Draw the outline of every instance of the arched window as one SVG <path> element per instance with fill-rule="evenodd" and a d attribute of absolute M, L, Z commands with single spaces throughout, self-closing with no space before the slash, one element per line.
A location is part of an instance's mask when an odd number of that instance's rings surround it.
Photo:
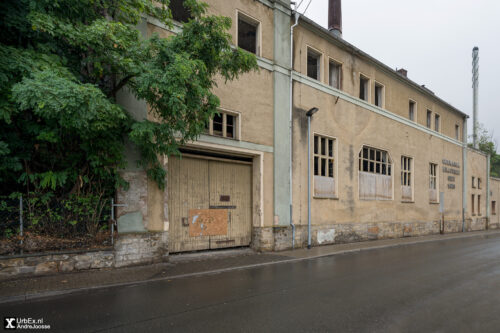
<path fill-rule="evenodd" d="M 364 145 L 359 154 L 359 196 L 361 200 L 393 200 L 392 169 L 392 161 L 388 152 L 380 149 L 365 146 Z"/>

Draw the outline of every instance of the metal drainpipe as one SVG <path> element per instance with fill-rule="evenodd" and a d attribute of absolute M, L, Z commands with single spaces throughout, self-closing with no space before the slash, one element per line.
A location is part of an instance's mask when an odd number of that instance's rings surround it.
<path fill-rule="evenodd" d="M 466 161 L 467 155 L 467 118 L 464 118 L 463 125 L 463 139 L 462 137 L 463 145 L 463 153 L 462 166 L 463 170 L 462 175 L 463 173 L 462 182 L 462 197 L 463 201 L 462 206 L 463 204 L 462 213 L 462 232 L 465 232 L 465 219 L 467 203 L 467 165 Z"/>
<path fill-rule="evenodd" d="M 292 121 L 293 99 L 293 44 L 293 30 L 298 24 L 300 14 L 298 12 L 294 12 L 295 18 L 295 24 L 291 26 L 290 54 L 290 93 L 289 91 L 290 99 L 289 126 L 289 138 L 290 142 L 289 145 L 290 151 L 289 172 L 290 194 L 289 200 L 290 210 L 290 224 L 292 228 L 292 249 L 294 249 L 295 241 L 295 226 L 293 222 L 293 190 L 292 183 L 293 179 L 292 170 L 292 152 L 293 154 L 292 145 L 292 137 L 293 139 L 292 130 Z"/>
<path fill-rule="evenodd" d="M 490 206 L 491 208 L 490 199 L 490 155 L 488 155 L 487 160 L 487 170 L 486 176 L 487 174 L 486 181 L 486 215 L 487 219 L 486 224 L 486 229 L 488 229 L 488 225 L 490 220 Z"/>
<path fill-rule="evenodd" d="M 308 166 L 307 170 L 308 178 L 308 243 L 307 248 L 310 249 L 311 247 L 311 186 L 310 181 L 311 175 L 310 168 L 311 170 L 310 146 L 311 146 L 310 142 L 310 138 L 311 116 L 307 116 L 308 122 L 308 128 L 307 132 L 308 140 L 307 139 L 308 147 Z"/>

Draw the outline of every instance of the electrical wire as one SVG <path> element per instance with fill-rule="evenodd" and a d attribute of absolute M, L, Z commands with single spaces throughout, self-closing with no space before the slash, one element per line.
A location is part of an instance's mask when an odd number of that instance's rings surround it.
<path fill-rule="evenodd" d="M 308 8 L 312 1 L 313 0 L 310 0 L 307 6 L 304 11 L 301 15 L 305 15 L 306 12 Z"/>

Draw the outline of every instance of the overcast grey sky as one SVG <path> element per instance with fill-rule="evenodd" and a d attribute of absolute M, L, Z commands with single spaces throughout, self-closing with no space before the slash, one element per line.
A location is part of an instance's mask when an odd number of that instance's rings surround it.
<path fill-rule="evenodd" d="M 382 1 L 366 0 L 342 0 L 343 18 L 343 38 L 357 47 L 391 67 L 407 69 L 409 78 L 418 83 L 423 84 L 452 105 L 466 113 L 471 117 L 468 124 L 469 134 L 472 134 L 472 47 L 479 46 L 479 122 L 484 124 L 494 135 L 496 142 L 500 144 L 500 91 L 498 83 L 500 79 L 500 0 L 386 0 Z M 322 26 L 327 27 L 328 0 L 312 0 L 306 15 Z M 303 12 L 309 0 L 304 0 L 298 11 Z"/>

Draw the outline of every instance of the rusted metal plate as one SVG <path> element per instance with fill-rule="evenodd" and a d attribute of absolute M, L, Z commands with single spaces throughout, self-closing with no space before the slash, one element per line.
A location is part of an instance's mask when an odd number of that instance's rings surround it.
<path fill-rule="evenodd" d="M 228 231 L 228 209 L 190 209 L 189 212 L 189 236 L 192 237 L 206 236 L 227 235 Z"/>

